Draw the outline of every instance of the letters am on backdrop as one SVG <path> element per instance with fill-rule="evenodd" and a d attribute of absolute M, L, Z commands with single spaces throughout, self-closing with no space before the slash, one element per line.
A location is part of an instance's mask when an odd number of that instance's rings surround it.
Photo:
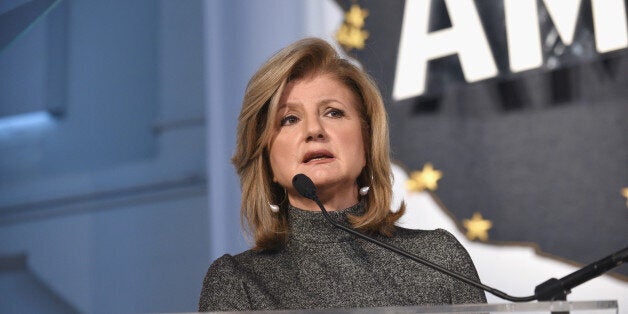
<path fill-rule="evenodd" d="M 432 189 L 456 219 L 460 228 L 475 240 L 496 243 L 533 242 L 542 252 L 584 265 L 628 245 L 628 87 L 628 42 L 625 0 L 498 0 L 484 1 L 462 0 L 357 0 L 336 0 L 345 12 L 344 21 L 336 34 L 337 42 L 372 74 L 382 90 L 390 117 L 393 157 L 407 169 L 414 170 L 409 187 L 429 189 L 425 182 L 433 182 Z M 616 269 L 615 276 L 628 281 L 628 268 Z"/>

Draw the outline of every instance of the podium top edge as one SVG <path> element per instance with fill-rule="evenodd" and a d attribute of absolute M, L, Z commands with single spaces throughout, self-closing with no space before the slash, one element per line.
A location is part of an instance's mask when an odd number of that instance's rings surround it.
<path fill-rule="evenodd" d="M 221 313 L 225 314 L 229 313 L 248 314 L 262 313 L 267 314 L 284 314 L 288 313 L 303 314 L 317 314 L 322 313 L 341 314 L 356 313 L 360 314 L 383 313 L 389 314 L 396 313 L 411 313 L 432 314 L 455 313 L 476 313 L 480 312 L 491 313 L 541 312 L 549 313 L 554 312 L 602 311 L 607 310 L 611 313 L 617 313 L 618 303 L 616 300 L 601 300 L 597 301 L 551 301 L 519 303 L 468 304 L 421 306 L 378 307 L 366 308 L 328 308 L 324 309 L 288 310 L 251 311 L 235 312 L 209 312 L 212 313 Z"/>

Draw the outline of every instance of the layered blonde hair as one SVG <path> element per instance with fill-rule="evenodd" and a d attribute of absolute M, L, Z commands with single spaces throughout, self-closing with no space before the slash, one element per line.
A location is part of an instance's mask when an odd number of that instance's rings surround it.
<path fill-rule="evenodd" d="M 251 234 L 255 242 L 254 250 L 273 250 L 282 247 L 286 242 L 289 231 L 286 217 L 287 199 L 284 188 L 273 182 L 273 176 L 269 160 L 269 146 L 274 133 L 276 113 L 279 100 L 287 83 L 313 74 L 328 74 L 344 84 L 356 95 L 359 102 L 359 111 L 362 119 L 366 164 L 357 180 L 358 186 L 371 186 L 369 194 L 365 201 L 365 213 L 361 216 L 351 216 L 350 220 L 354 228 L 367 233 L 376 233 L 391 237 L 395 229 L 394 223 L 403 213 L 403 204 L 395 214 L 390 210 L 392 195 L 391 167 L 387 116 L 379 90 L 370 76 L 347 60 L 340 57 L 333 47 L 322 39 L 307 38 L 298 41 L 279 51 L 260 67 L 250 80 L 245 92 L 237 130 L 237 146 L 232 161 L 240 178 L 242 192 L 241 215 L 242 224 Z M 280 213 L 272 213 L 269 208 L 269 203 L 281 205 Z"/>

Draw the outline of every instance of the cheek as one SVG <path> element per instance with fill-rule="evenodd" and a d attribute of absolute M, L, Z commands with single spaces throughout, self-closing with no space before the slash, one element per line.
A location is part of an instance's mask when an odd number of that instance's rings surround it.
<path fill-rule="evenodd" d="M 362 144 L 360 144 L 358 149 L 356 149 L 356 154 L 358 157 L 359 155 L 361 159 L 360 162 L 362 167 L 364 167 L 366 164 L 366 153 L 364 145 L 363 145 L 362 141 L 359 142 Z"/>
<path fill-rule="evenodd" d="M 273 176 L 273 181 L 277 182 L 278 180 L 286 170 L 285 168 L 288 164 L 289 159 L 293 154 L 291 150 L 289 142 L 283 137 L 277 136 L 271 143 L 269 151 L 269 156 L 270 164 Z"/>
<path fill-rule="evenodd" d="M 271 169 L 275 177 L 276 175 L 280 169 L 279 170 L 279 165 L 283 164 L 281 158 L 282 154 L 280 149 L 274 148 L 276 149 L 271 150 L 270 155 L 270 163 Z"/>
<path fill-rule="evenodd" d="M 355 165 L 361 167 L 365 166 L 366 162 L 366 152 L 365 147 L 364 138 L 361 131 L 357 131 L 353 129 L 344 134 L 341 138 L 345 139 L 342 144 L 345 149 L 347 154 L 353 161 Z"/>

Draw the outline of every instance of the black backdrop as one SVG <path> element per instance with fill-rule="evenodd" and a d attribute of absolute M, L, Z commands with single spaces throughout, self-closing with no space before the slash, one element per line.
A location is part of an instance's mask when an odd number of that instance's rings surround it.
<path fill-rule="evenodd" d="M 502 1 L 479 1 L 475 2 L 500 73 L 498 77 L 470 84 L 464 82 L 458 59 L 455 55 L 431 61 L 429 65 L 427 92 L 421 96 L 396 102 L 391 97 L 404 5 L 403 0 L 373 1 L 336 1 L 346 12 L 353 3 L 369 11 L 363 29 L 369 33 L 364 49 L 348 49 L 347 53 L 357 59 L 376 80 L 382 90 L 390 119 L 393 158 L 408 170 L 420 170 L 428 161 L 444 174 L 435 193 L 459 222 L 478 212 L 493 222 L 489 243 L 524 242 L 537 244 L 543 253 L 582 264 L 586 264 L 628 246 L 628 203 L 621 190 L 628 187 L 628 49 L 623 49 L 600 55 L 594 52 L 589 1 L 583 1 L 574 42 L 559 59 L 558 67 L 545 67 L 516 74 L 509 73 L 506 54 Z M 430 31 L 450 27 L 444 2 L 433 0 Z M 541 20 L 541 34 L 543 39 L 553 27 L 548 18 Z M 619 267 L 614 274 L 628 281 L 628 267 Z M 580 44 L 579 56 L 569 49 Z M 544 47 L 547 62 L 552 47 Z"/>

